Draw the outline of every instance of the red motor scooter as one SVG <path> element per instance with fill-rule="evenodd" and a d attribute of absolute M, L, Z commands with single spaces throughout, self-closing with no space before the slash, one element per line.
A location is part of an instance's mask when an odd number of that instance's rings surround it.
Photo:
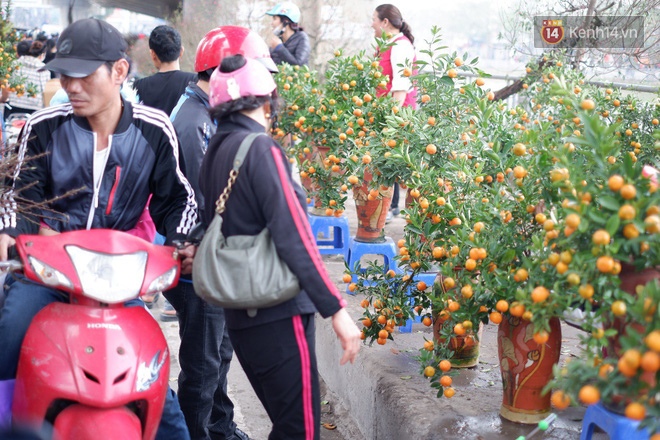
<path fill-rule="evenodd" d="M 71 303 L 53 303 L 41 310 L 32 321 L 22 345 L 13 396 L 12 421 L 14 425 L 32 427 L 39 431 L 46 425 L 53 425 L 53 440 L 115 439 L 130 440 L 155 438 L 168 389 L 170 359 L 166 340 L 157 322 L 143 307 L 125 307 L 123 303 L 144 294 L 166 290 L 177 283 L 180 265 L 176 250 L 172 247 L 154 245 L 126 233 L 110 230 L 82 230 L 51 236 L 24 235 L 17 238 L 17 249 L 20 259 L 0 263 L 0 268 L 23 271 L 27 278 L 67 293 Z"/>

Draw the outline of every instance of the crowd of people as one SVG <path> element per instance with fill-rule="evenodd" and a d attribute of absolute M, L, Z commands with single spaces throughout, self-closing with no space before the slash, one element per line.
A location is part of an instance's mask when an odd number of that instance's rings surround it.
<path fill-rule="evenodd" d="M 11 192 L 0 195 L 0 261 L 8 259 L 7 250 L 18 234 L 56 234 L 67 231 L 94 228 L 116 229 L 166 244 L 185 240 L 197 221 L 209 225 L 215 213 L 215 203 L 224 188 L 240 145 L 251 132 L 268 134 L 279 103 L 273 75 L 279 63 L 308 64 L 311 49 L 309 39 L 301 26 L 301 12 L 295 4 L 286 1 L 269 10 L 273 32 L 267 42 L 251 29 L 227 25 L 209 31 L 198 44 L 193 72 L 182 72 L 178 63 L 183 51 L 179 31 L 169 26 L 156 26 L 149 38 L 149 48 L 157 74 L 135 81 L 131 93 L 124 86 L 130 68 L 126 41 L 115 28 L 100 19 L 80 19 L 65 29 L 53 45 L 46 41 L 21 42 L 18 47 L 23 73 L 41 92 L 33 97 L 10 96 L 4 111 L 30 113 L 17 145 L 19 157 L 35 157 L 29 167 L 19 168 L 10 181 Z M 333 328 L 345 350 L 340 364 L 355 361 L 361 336 L 336 286 L 329 279 L 307 222 L 305 192 L 294 180 L 284 150 L 270 137 L 262 134 L 254 141 L 223 215 L 222 233 L 226 236 L 253 235 L 268 227 L 279 255 L 299 279 L 301 291 L 296 297 L 276 306 L 259 310 L 256 316 L 244 310 L 223 309 L 207 303 L 195 294 L 191 276 L 195 245 L 180 248 L 182 275 L 176 287 L 164 293 L 170 305 L 160 318 L 178 320 L 180 337 L 178 397 L 170 389 L 156 439 L 249 439 L 233 420 L 233 404 L 227 393 L 227 373 L 234 352 L 273 424 L 270 439 L 320 439 L 320 396 L 314 337 L 314 314 L 332 318 Z M 0 381 L 14 379 L 22 340 L 33 317 L 45 306 L 64 299 L 54 289 L 27 281 L 21 274 L 11 274 L 4 283 L 5 303 L 0 312 L 0 342 L 4 351 L 0 361 Z M 396 63 L 414 58 L 413 38 L 397 7 L 381 4 L 373 14 L 372 26 L 377 37 L 389 32 L 394 45 L 380 54 L 382 70 L 392 78 L 386 88 L 376 93 L 390 93 L 403 105 L 415 105 L 415 92 L 409 79 L 397 74 Z M 39 213 L 20 213 L 14 210 L 16 194 L 35 203 L 55 199 L 51 207 L 62 215 L 40 218 Z M 62 91 L 45 106 L 43 94 L 52 75 L 61 85 Z M 153 296 L 130 303 L 138 307 L 156 300 Z M 72 197 L 57 198 L 80 185 L 84 187 Z"/>
<path fill-rule="evenodd" d="M 16 113 L 20 113 L 29 114 L 44 107 L 43 96 L 47 83 L 54 75 L 47 71 L 42 70 L 44 64 L 53 59 L 56 42 L 56 38 L 47 36 L 44 32 L 39 32 L 34 39 L 29 38 L 29 34 L 23 34 L 22 39 L 16 46 L 16 52 L 18 64 L 20 68 L 21 75 L 25 77 L 27 83 L 35 86 L 37 92 L 34 96 L 30 96 L 23 94 L 12 93 L 7 95 L 3 101 L 5 105 L 4 114 L 5 118 L 10 115 Z"/>

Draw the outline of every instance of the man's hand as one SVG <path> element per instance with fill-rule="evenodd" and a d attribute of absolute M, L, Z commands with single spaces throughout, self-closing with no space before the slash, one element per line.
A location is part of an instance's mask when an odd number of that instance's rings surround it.
<path fill-rule="evenodd" d="M 332 320 L 333 328 L 339 339 L 344 350 L 344 353 L 340 362 L 340 366 L 349 361 L 353 364 L 360 348 L 360 337 L 361 333 L 353 320 L 344 307 L 332 316 Z"/>
<path fill-rule="evenodd" d="M 196 251 L 197 247 L 194 245 L 189 245 L 184 248 L 177 250 L 182 260 L 181 263 L 181 274 L 188 274 L 192 273 L 192 269 L 193 261 Z"/>
<path fill-rule="evenodd" d="M 7 261 L 8 257 L 8 247 L 16 244 L 15 239 L 7 234 L 0 234 L 0 261 Z"/>
<path fill-rule="evenodd" d="M 274 36 L 271 36 L 269 39 L 269 44 L 272 49 L 276 48 L 278 45 L 283 44 L 282 40 L 278 37 Z"/>

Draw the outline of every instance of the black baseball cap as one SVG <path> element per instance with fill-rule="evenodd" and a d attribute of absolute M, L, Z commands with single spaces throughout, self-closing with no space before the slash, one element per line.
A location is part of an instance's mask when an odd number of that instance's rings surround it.
<path fill-rule="evenodd" d="M 105 62 L 118 60 L 126 57 L 127 43 L 117 29 L 105 21 L 91 18 L 78 20 L 67 27 L 62 33 L 57 41 L 55 58 L 45 65 L 43 69 L 46 69 L 75 78 L 83 78 L 93 73 Z"/>

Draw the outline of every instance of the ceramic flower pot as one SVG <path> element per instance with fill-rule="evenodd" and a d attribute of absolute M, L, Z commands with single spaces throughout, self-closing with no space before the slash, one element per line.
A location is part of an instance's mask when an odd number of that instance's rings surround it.
<path fill-rule="evenodd" d="M 535 424 L 547 417 L 551 412 L 550 392 L 542 396 L 542 390 L 552 378 L 552 368 L 559 361 L 561 344 L 561 328 L 559 319 L 555 317 L 550 320 L 550 338 L 546 343 L 539 345 L 534 341 L 533 336 L 534 329 L 532 324 L 517 317 L 508 316 L 499 324 L 498 335 L 498 350 L 503 388 L 503 399 L 500 414 L 503 418 L 517 423 L 528 424 Z"/>
<path fill-rule="evenodd" d="M 633 296 L 638 295 L 637 290 L 638 286 L 644 286 L 654 279 L 660 279 L 660 271 L 656 268 L 648 268 L 637 272 L 633 266 L 626 263 L 621 263 L 622 269 L 619 275 L 620 282 L 620 289 Z M 616 318 L 612 322 L 604 324 L 606 328 L 612 328 L 618 331 L 614 337 L 608 338 L 608 347 L 604 351 L 605 357 L 614 356 L 618 358 L 621 354 L 621 347 L 619 341 L 619 336 L 625 334 L 628 328 L 632 328 L 643 334 L 646 328 L 643 324 L 632 322 L 628 322 L 623 318 Z"/>
<path fill-rule="evenodd" d="M 479 327 L 475 335 L 468 333 L 451 337 L 449 341 L 449 347 L 454 353 L 452 357 L 448 359 L 451 363 L 453 368 L 469 368 L 477 365 L 478 363 L 480 348 L 480 343 L 483 327 L 479 321 Z M 445 319 L 442 319 L 437 310 L 434 310 L 433 317 L 434 340 L 437 345 L 442 345 L 446 343 L 446 338 L 442 335 Z M 433 292 L 436 297 L 445 297 L 444 293 L 445 289 L 442 285 L 444 278 L 442 274 L 438 273 L 435 279 L 433 287 Z M 449 291 L 451 298 L 456 299 L 457 292 L 455 288 Z M 454 267 L 455 272 L 462 270 L 462 267 Z"/>
<path fill-rule="evenodd" d="M 305 158 L 316 167 L 323 166 L 323 160 L 325 159 L 330 147 L 314 145 L 311 152 L 306 154 Z M 302 180 L 303 185 L 309 194 L 313 194 L 319 190 L 319 182 L 309 176 L 300 180 Z M 309 209 L 310 214 L 318 216 L 326 216 L 326 210 L 322 205 L 321 200 L 317 199 L 314 199 L 314 205 Z"/>
<path fill-rule="evenodd" d="M 468 368 L 476 366 L 478 364 L 480 349 L 480 342 L 483 328 L 480 322 L 476 337 L 467 333 L 463 335 L 451 337 L 449 341 L 449 346 L 454 352 L 453 356 L 447 360 L 449 360 L 453 368 Z M 441 334 L 443 325 L 442 320 L 435 315 L 433 320 L 434 332 L 434 341 L 436 345 L 445 344 L 446 338 Z"/>
<path fill-rule="evenodd" d="M 365 172 L 365 178 L 361 185 L 355 185 L 353 188 L 353 197 L 355 201 L 358 220 L 358 226 L 355 240 L 363 242 L 378 242 L 384 240 L 384 236 L 383 229 L 390 206 L 393 193 L 393 187 L 384 188 L 379 186 L 377 189 L 370 187 L 371 175 Z M 373 196 L 372 189 L 378 192 L 375 198 Z"/>

